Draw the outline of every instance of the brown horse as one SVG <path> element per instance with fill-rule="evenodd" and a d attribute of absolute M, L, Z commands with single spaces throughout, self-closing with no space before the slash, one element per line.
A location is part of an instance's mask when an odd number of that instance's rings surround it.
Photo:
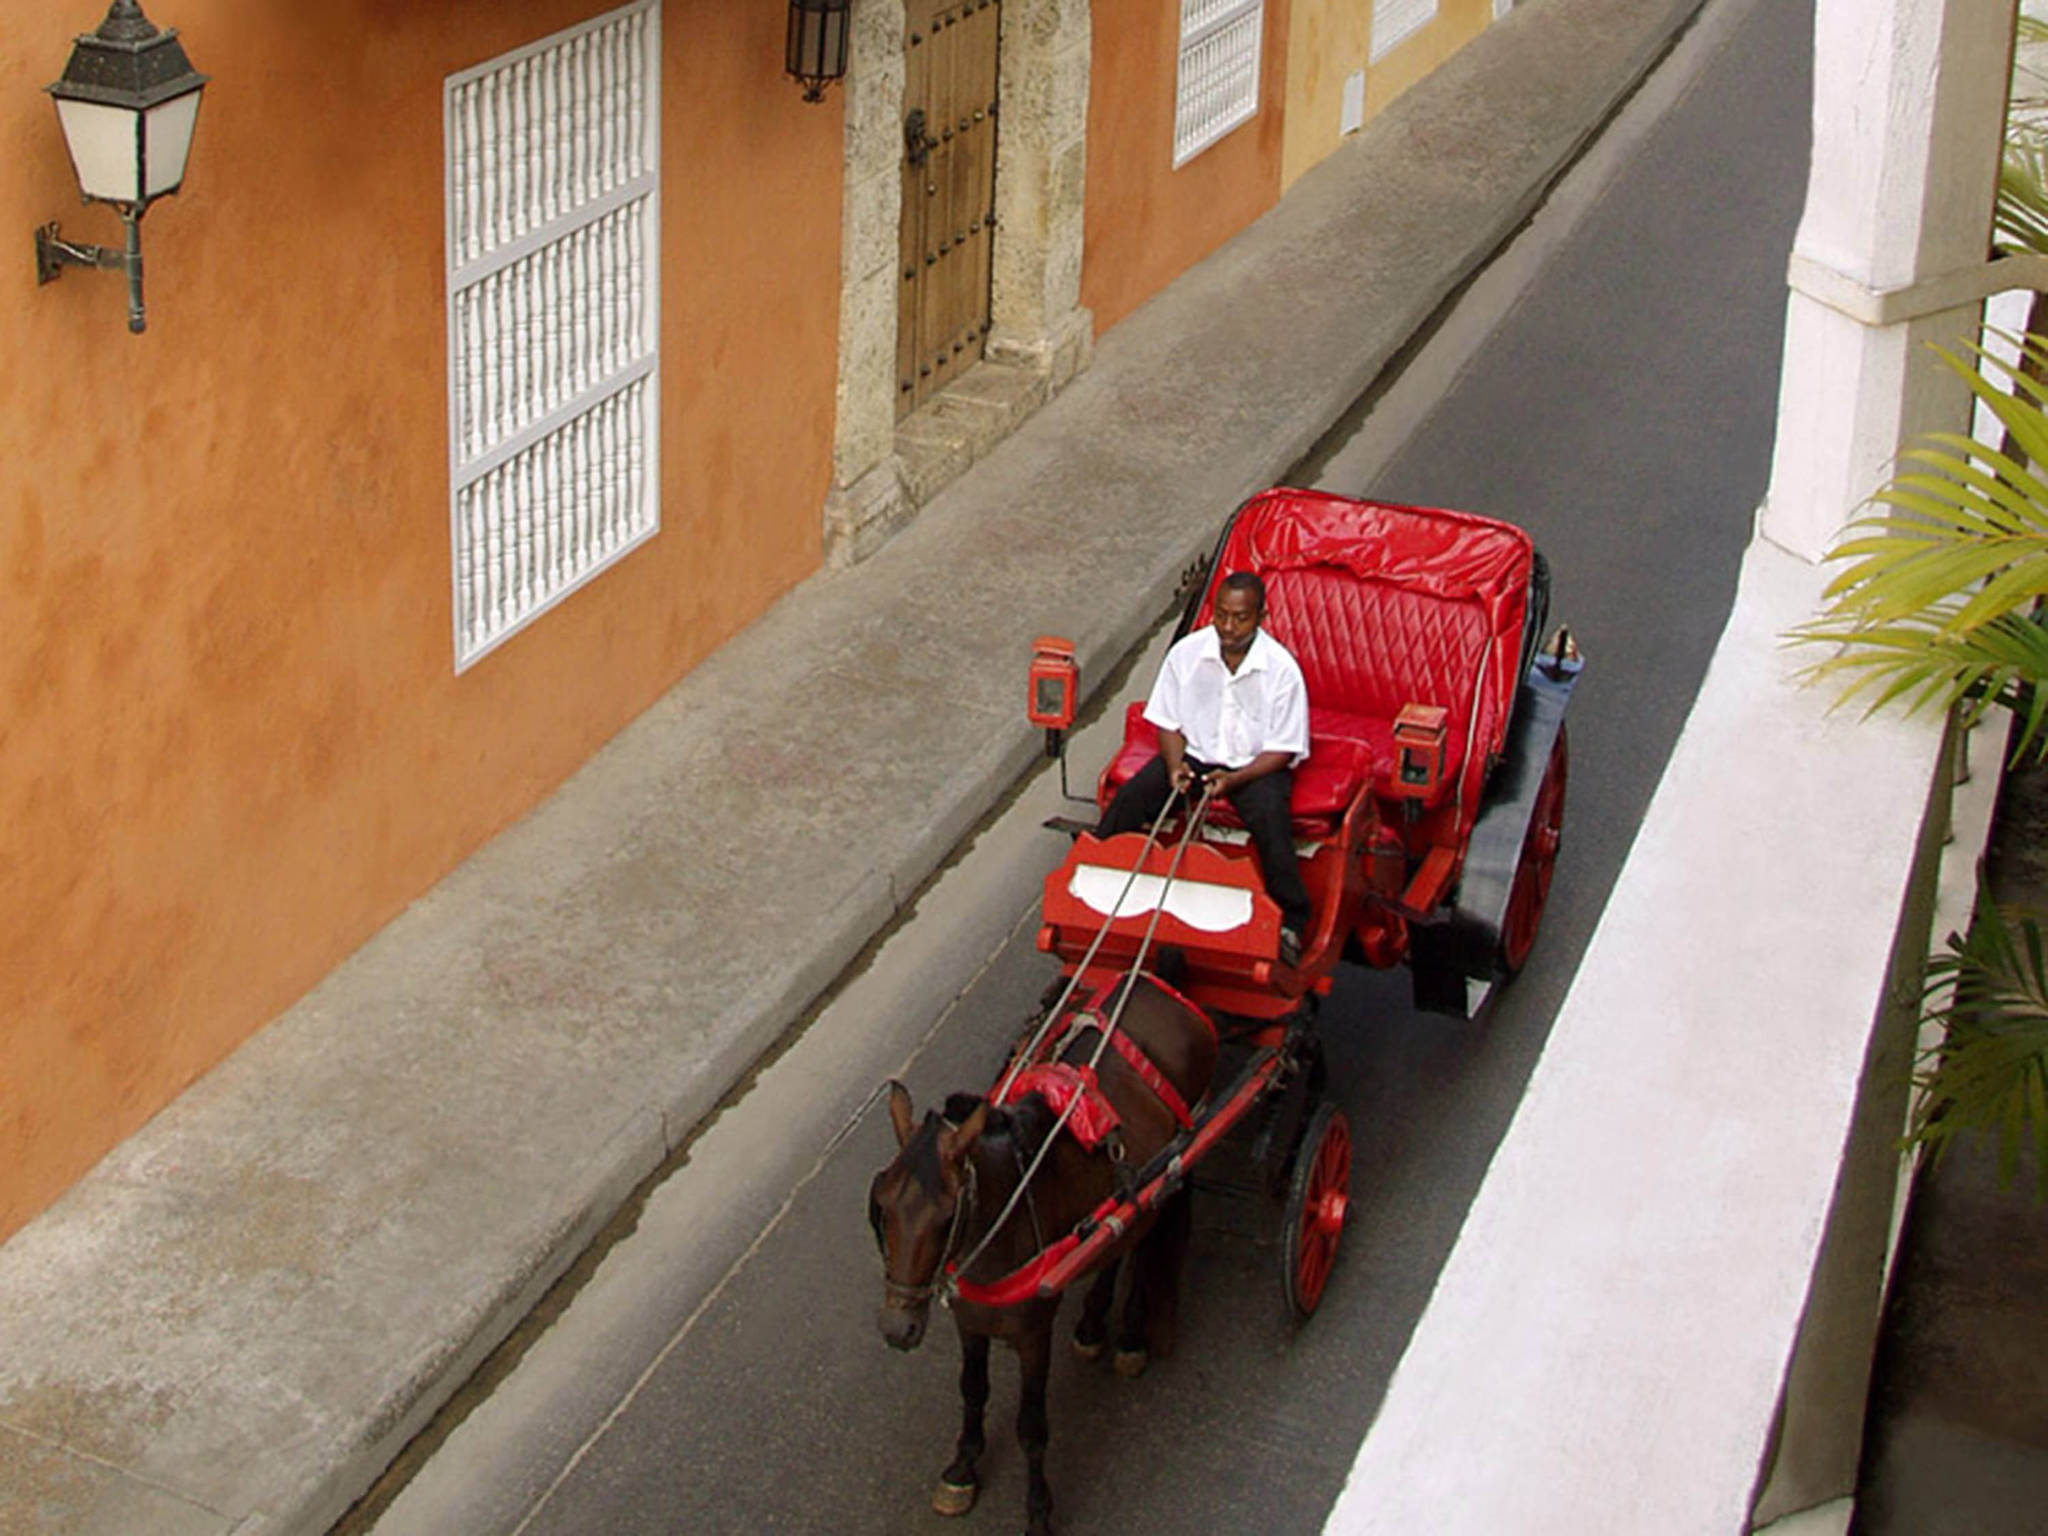
<path fill-rule="evenodd" d="M 906 1090 L 893 1085 L 889 1107 L 901 1152 L 870 1186 L 870 1216 L 884 1260 L 885 1294 L 877 1322 L 885 1339 L 897 1349 L 913 1350 L 924 1336 L 931 1298 L 944 1286 L 944 1268 L 973 1256 L 960 1278 L 987 1286 L 1021 1268 L 1092 1212 L 1181 1129 L 1175 1111 L 1119 1053 L 1101 1051 L 1098 1082 L 1120 1120 L 1119 1137 L 1092 1151 L 1062 1132 L 1000 1229 L 990 1231 L 1054 1129 L 1058 1117 L 1037 1092 L 1000 1108 L 972 1095 L 956 1095 L 918 1124 Z M 1017 1349 L 1023 1382 L 1016 1431 L 1027 1456 L 1027 1536 L 1049 1536 L 1052 1500 L 1043 1467 L 1047 1441 L 1046 1394 L 1053 1325 L 1060 1297 L 996 1308 L 955 1297 L 950 1306 L 962 1345 L 962 1424 L 954 1455 L 932 1498 L 940 1514 L 966 1514 L 977 1497 L 990 1340 L 1001 1338 Z M 1135 1263 L 1115 1355 L 1120 1374 L 1137 1375 L 1150 1355 L 1171 1353 L 1175 1323 L 1178 1269 L 1189 1227 L 1185 1190 L 1134 1226 L 1105 1256 L 1083 1306 L 1074 1346 L 1087 1359 L 1099 1355 L 1106 1341 L 1118 1260 L 1130 1253 Z M 1119 1025 L 1188 1106 L 1196 1105 L 1211 1083 L 1217 1056 L 1215 1030 L 1199 1012 L 1162 987 L 1141 985 L 1126 1004 Z M 1101 1035 L 1085 1025 L 1072 1031 L 1060 1054 L 1068 1062 L 1093 1059 Z"/>

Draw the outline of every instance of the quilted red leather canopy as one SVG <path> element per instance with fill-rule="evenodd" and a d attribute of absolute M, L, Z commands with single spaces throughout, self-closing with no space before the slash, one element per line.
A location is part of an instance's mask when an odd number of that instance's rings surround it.
<path fill-rule="evenodd" d="M 1261 574 L 1316 565 L 1336 566 L 1359 576 L 1388 580 L 1406 589 L 1450 599 L 1476 599 L 1490 606 L 1513 606 L 1518 627 L 1534 550 L 1528 535 L 1513 525 L 1471 513 L 1370 502 L 1310 490 L 1275 488 L 1250 499 L 1237 517 L 1216 568 L 1222 571 L 1253 570 Z M 1206 599 L 1195 624 L 1209 622 Z"/>
<path fill-rule="evenodd" d="M 1450 713 L 1447 772 L 1454 771 L 1468 744 L 1480 760 L 1499 750 L 1518 680 L 1534 545 L 1525 532 L 1509 524 L 1464 512 L 1367 502 L 1321 492 L 1281 488 L 1262 493 L 1246 504 L 1232 526 L 1195 624 L 1207 624 L 1216 578 L 1239 569 L 1257 571 L 1268 585 L 1268 628 L 1300 661 L 1316 718 L 1310 761 L 1333 734 L 1371 745 L 1408 701 L 1442 705 Z"/>

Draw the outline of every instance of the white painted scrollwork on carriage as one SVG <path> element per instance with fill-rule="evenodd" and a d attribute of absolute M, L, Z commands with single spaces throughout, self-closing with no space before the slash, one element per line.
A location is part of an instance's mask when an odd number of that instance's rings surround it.
<path fill-rule="evenodd" d="M 1202 932 L 1221 933 L 1243 927 L 1252 919 L 1252 893 L 1244 888 L 1177 878 L 1170 886 L 1160 876 L 1107 867 L 1082 864 L 1074 868 L 1069 884 L 1069 893 L 1102 916 L 1127 918 L 1149 914 L 1160 906 L 1163 892 L 1165 912 L 1186 926 Z"/>

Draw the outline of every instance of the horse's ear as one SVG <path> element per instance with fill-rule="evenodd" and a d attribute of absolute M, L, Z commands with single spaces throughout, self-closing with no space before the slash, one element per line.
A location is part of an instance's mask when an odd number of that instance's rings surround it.
<path fill-rule="evenodd" d="M 891 1080 L 889 1097 L 889 1112 L 900 1147 L 906 1146 L 914 1133 L 915 1125 L 911 1097 L 901 1083 Z"/>
<path fill-rule="evenodd" d="M 984 1129 L 989 1109 L 988 1103 L 984 1099 L 957 1128 L 944 1132 L 941 1141 L 941 1154 L 943 1159 L 949 1160 L 972 1147 Z"/>

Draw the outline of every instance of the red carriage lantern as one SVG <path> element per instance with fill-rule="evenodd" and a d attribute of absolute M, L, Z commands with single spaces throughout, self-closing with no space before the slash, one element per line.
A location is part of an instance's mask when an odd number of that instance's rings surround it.
<path fill-rule="evenodd" d="M 1442 776 L 1448 711 L 1443 707 L 1410 702 L 1403 706 L 1395 720 L 1393 734 L 1397 757 L 1395 780 L 1385 788 L 1390 796 L 1412 799 L 1428 799 L 1435 791 Z"/>
<path fill-rule="evenodd" d="M 1028 717 L 1031 723 L 1052 732 L 1064 731 L 1073 724 L 1078 690 L 1078 668 L 1072 643 L 1060 637 L 1040 636 L 1035 641 L 1029 673 Z"/>

